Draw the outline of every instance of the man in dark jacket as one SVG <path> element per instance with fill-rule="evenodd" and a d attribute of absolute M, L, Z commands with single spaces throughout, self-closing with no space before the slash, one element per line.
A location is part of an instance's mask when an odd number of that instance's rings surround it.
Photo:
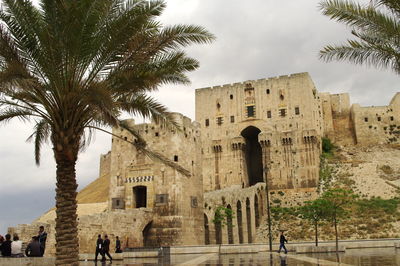
<path fill-rule="evenodd" d="M 40 226 L 39 228 L 38 239 L 39 242 L 41 247 L 41 256 L 43 256 L 45 251 L 47 237 L 47 233 L 44 230 L 44 226 Z"/>
<path fill-rule="evenodd" d="M 25 253 L 27 257 L 40 257 L 43 255 L 42 252 L 41 245 L 38 240 L 38 238 L 37 236 L 33 236 L 32 239 L 32 241 L 30 242 L 25 250 Z"/>
<path fill-rule="evenodd" d="M 2 243 L 1 248 L 1 253 L 3 257 L 10 257 L 11 255 L 11 236 L 10 234 L 6 234 L 5 237 L 6 240 Z"/>
<path fill-rule="evenodd" d="M 105 260 L 103 250 L 103 239 L 102 239 L 100 234 L 99 233 L 98 238 L 96 244 L 95 261 L 96 263 L 97 261 L 97 259 L 99 252 L 102 257 L 102 261 Z"/>
<path fill-rule="evenodd" d="M 107 235 L 103 236 L 105 237 L 103 244 L 103 251 L 104 257 L 103 255 L 102 261 L 106 261 L 106 255 L 108 256 L 111 262 L 112 262 L 112 258 L 110 254 L 109 255 L 110 244 L 110 240 L 109 240 Z"/>
<path fill-rule="evenodd" d="M 279 254 L 282 248 L 285 250 L 285 255 L 287 252 L 287 250 L 285 246 L 285 241 L 286 243 L 288 242 L 285 237 L 284 234 L 284 233 L 282 230 L 280 237 L 280 244 L 278 252 Z"/>

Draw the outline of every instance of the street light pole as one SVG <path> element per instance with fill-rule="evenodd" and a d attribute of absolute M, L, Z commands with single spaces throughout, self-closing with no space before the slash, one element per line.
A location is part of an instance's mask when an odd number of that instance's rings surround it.
<path fill-rule="evenodd" d="M 269 191 L 269 186 L 267 176 L 267 169 L 264 165 L 264 172 L 266 187 L 266 191 L 267 209 L 267 218 L 268 226 L 269 244 L 269 251 L 272 252 L 272 240 L 271 223 L 271 217 L 270 208 Z"/>

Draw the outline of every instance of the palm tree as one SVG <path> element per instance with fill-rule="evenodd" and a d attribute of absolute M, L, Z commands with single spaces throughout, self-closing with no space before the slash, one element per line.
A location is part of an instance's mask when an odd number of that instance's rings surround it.
<path fill-rule="evenodd" d="M 17 118 L 34 123 L 34 132 L 30 138 L 34 141 L 36 164 L 40 162 L 40 148 L 47 140 L 51 141 L 57 167 L 56 172 L 56 265 L 78 265 L 77 206 L 76 198 L 77 190 L 75 167 L 79 152 L 87 145 L 91 134 L 95 129 L 107 127 L 124 126 L 119 119 L 120 113 L 124 111 L 134 115 L 140 115 L 166 125 L 176 126 L 171 115 L 166 108 L 145 93 L 158 89 L 158 85 L 171 83 L 184 84 L 190 83 L 186 73 L 198 69 L 199 63 L 180 49 L 194 43 L 210 43 L 215 37 L 201 26 L 189 25 L 164 26 L 156 20 L 166 7 L 163 0 L 40 0 L 38 6 L 34 6 L 29 0 L 3 0 L 3 7 L 0 13 L 1 24 L 0 29 L 0 122 L 4 122 Z M 143 142 L 139 141 L 134 143 L 140 148 L 144 147 Z"/>
<path fill-rule="evenodd" d="M 395 73 L 400 74 L 400 2 L 397 0 L 371 0 L 368 5 L 363 6 L 352 1 L 332 0 L 320 2 L 320 8 L 325 15 L 352 28 L 351 34 L 356 37 L 356 40 L 348 40 L 346 45 L 333 46 L 329 45 L 323 48 L 320 52 L 320 58 L 326 61 L 339 60 L 347 60 L 353 63 L 371 65 L 380 68 L 391 68 Z"/>

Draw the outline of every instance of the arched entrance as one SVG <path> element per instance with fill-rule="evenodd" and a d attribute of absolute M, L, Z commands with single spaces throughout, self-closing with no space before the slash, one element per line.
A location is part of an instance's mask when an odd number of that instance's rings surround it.
<path fill-rule="evenodd" d="M 235 243 L 234 242 L 233 233 L 233 223 L 232 216 L 228 216 L 226 217 L 227 221 L 228 238 L 228 243 L 231 244 Z M 232 210 L 231 205 L 229 205 L 228 204 L 227 209 Z"/>
<path fill-rule="evenodd" d="M 247 224 L 248 239 L 248 243 L 252 243 L 252 229 L 251 214 L 250 201 L 248 197 L 246 200 L 246 208 Z"/>
<path fill-rule="evenodd" d="M 242 214 L 242 209 L 241 202 L 239 201 L 237 201 L 237 219 L 238 229 L 239 243 L 242 244 L 243 242 L 243 231 Z"/>
<path fill-rule="evenodd" d="M 217 221 L 214 223 L 215 227 L 215 234 L 216 244 L 222 244 L 222 226 L 221 221 Z M 216 216 L 216 213 L 215 214 Z"/>
<path fill-rule="evenodd" d="M 257 195 L 255 195 L 254 204 L 255 220 L 256 228 L 258 228 L 260 224 L 260 220 L 259 209 L 258 199 Z"/>
<path fill-rule="evenodd" d="M 146 208 L 147 206 L 147 187 L 145 186 L 135 186 L 137 187 L 133 187 L 133 206 L 136 208 Z"/>
<path fill-rule="evenodd" d="M 210 243 L 210 238 L 209 223 L 208 218 L 206 214 L 204 214 L 204 219 L 205 235 L 205 245 L 209 245 Z"/>
<path fill-rule="evenodd" d="M 150 230 L 152 226 L 152 221 L 146 225 L 142 232 L 143 242 L 143 247 L 150 247 L 152 246 L 151 235 L 151 230 Z"/>
<path fill-rule="evenodd" d="M 246 143 L 245 152 L 245 157 L 249 182 L 250 187 L 251 186 L 259 182 L 263 182 L 263 173 L 262 154 L 262 150 L 261 146 L 258 141 L 258 136 L 261 130 L 253 126 L 249 126 L 242 131 L 241 134 L 245 139 Z"/>

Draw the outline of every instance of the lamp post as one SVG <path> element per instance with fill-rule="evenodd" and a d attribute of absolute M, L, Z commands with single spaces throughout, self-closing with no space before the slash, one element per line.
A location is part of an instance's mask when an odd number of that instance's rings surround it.
<path fill-rule="evenodd" d="M 272 251 L 272 241 L 271 224 L 271 217 L 270 208 L 269 191 L 269 186 L 267 176 L 267 168 L 268 167 L 264 166 L 264 174 L 266 186 L 266 191 L 267 209 L 267 218 L 268 226 L 269 244 L 269 249 L 271 253 Z"/>

